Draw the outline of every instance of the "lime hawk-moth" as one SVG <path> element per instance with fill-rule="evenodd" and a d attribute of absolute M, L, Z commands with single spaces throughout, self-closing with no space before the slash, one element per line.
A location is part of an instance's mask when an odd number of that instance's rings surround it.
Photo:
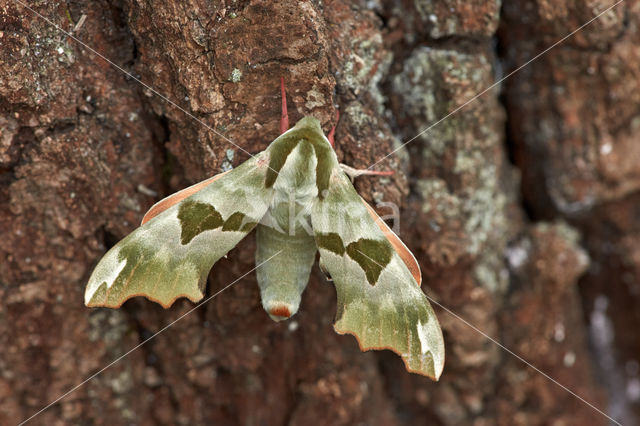
<path fill-rule="evenodd" d="M 401 356 L 408 370 L 438 380 L 444 365 L 444 346 L 442 332 L 429 301 L 421 289 L 421 273 L 416 259 L 400 240 L 357 193 L 350 179 L 361 172 L 340 164 L 333 148 L 333 129 L 326 138 L 317 119 L 306 116 L 289 129 L 284 84 L 281 80 L 283 110 L 280 135 L 264 150 L 237 167 L 180 191 L 158 202 L 144 216 L 142 225 L 109 250 L 95 268 L 86 287 L 85 302 L 89 307 L 103 306 L 116 308 L 133 296 L 144 296 L 168 308 L 180 296 L 196 302 L 202 299 L 211 266 L 256 227 L 256 247 L 257 277 L 264 309 L 276 321 L 287 319 L 296 313 L 318 251 L 320 268 L 334 281 L 337 293 L 336 332 L 354 334 L 362 350 L 389 349 Z"/>

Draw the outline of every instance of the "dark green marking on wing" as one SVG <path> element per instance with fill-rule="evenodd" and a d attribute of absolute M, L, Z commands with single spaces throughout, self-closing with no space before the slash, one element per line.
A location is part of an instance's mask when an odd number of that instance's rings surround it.
<path fill-rule="evenodd" d="M 181 243 L 185 245 L 202 232 L 215 229 L 223 225 L 224 221 L 221 215 L 212 205 L 196 201 L 184 201 L 180 206 L 178 216 L 181 226 Z"/>
<path fill-rule="evenodd" d="M 346 248 L 346 252 L 353 260 L 357 262 L 364 271 L 368 281 L 372 286 L 376 283 L 381 272 L 389 263 L 392 257 L 393 249 L 388 241 L 384 240 L 377 240 L 363 238 L 349 244 Z"/>
<path fill-rule="evenodd" d="M 256 222 L 248 220 L 246 215 L 241 212 L 235 212 L 225 221 L 222 227 L 222 231 L 234 231 L 247 232 L 256 226 Z"/>
<path fill-rule="evenodd" d="M 343 242 L 340 236 L 336 233 L 318 233 L 315 237 L 317 246 L 341 256 L 344 255 L 345 249 Z"/>

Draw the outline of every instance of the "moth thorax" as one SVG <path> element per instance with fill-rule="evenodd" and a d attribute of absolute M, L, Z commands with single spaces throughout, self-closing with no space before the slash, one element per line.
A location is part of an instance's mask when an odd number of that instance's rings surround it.
<path fill-rule="evenodd" d="M 263 219 L 262 223 L 288 235 L 313 235 L 310 223 L 310 212 L 318 193 L 316 182 L 316 172 L 317 160 L 313 146 L 303 138 L 291 152 L 288 156 L 284 165 L 281 169 L 274 185 L 274 196 L 269 210 Z"/>
<path fill-rule="evenodd" d="M 295 199 L 302 204 L 313 201 L 318 196 L 318 191 L 316 181 L 316 170 L 318 162 L 314 148 L 311 143 L 304 139 L 301 139 L 287 157 L 285 162 L 279 173 L 274 185 L 277 194 L 275 198 L 282 198 L 286 194 L 287 199 L 291 198 L 291 194 L 295 194 Z"/>

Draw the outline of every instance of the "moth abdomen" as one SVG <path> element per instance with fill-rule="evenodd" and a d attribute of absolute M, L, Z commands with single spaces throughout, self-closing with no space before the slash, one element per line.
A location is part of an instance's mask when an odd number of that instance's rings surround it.
<path fill-rule="evenodd" d="M 295 235 L 288 235 L 273 228 L 262 224 L 257 226 L 256 239 L 256 262 L 259 266 L 257 270 L 257 278 L 261 293 L 263 307 L 273 320 L 278 321 L 288 318 L 296 313 L 299 307 L 302 294 L 308 282 L 312 266 L 315 260 L 317 250 L 313 236 L 303 233 Z M 277 255 L 273 261 L 264 263 L 268 258 Z"/>
<path fill-rule="evenodd" d="M 276 303 L 278 302 L 270 304 L 266 309 L 269 315 L 277 320 L 288 319 L 292 315 L 290 306 L 286 304 L 282 303 Z"/>

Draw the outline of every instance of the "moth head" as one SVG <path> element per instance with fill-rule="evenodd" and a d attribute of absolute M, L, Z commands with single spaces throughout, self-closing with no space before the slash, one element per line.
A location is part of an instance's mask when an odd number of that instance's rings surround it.
<path fill-rule="evenodd" d="M 319 120 L 312 116 L 305 116 L 297 122 L 293 128 L 297 130 L 306 129 L 318 131 L 322 131 Z"/>

